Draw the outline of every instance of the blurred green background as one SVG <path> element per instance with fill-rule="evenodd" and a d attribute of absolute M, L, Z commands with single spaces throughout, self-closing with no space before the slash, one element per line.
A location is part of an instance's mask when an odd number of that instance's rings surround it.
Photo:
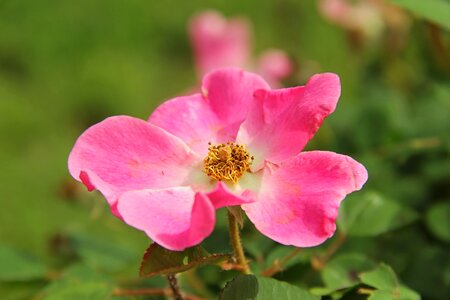
<path fill-rule="evenodd" d="M 162 278 L 139 280 L 137 272 L 142 255 L 150 242 L 144 234 L 125 225 L 109 213 L 106 203 L 97 192 L 89 193 L 68 175 L 66 160 L 75 140 L 86 128 L 108 116 L 122 114 L 145 119 L 159 103 L 189 89 L 197 84 L 193 58 L 186 27 L 191 15 L 205 9 L 216 9 L 226 16 L 244 16 L 253 24 L 253 51 L 255 55 L 265 49 L 275 47 L 285 50 L 296 63 L 296 73 L 286 81 L 286 85 L 300 85 L 313 73 L 328 71 L 339 74 L 342 81 L 342 95 L 336 112 L 327 119 L 308 149 L 322 149 L 348 154 L 363 163 L 369 171 L 369 180 L 363 190 L 348 197 L 340 211 L 339 232 L 345 239 L 335 253 L 329 250 L 336 237 L 320 247 L 303 251 L 276 278 L 309 288 L 318 286 L 333 287 L 332 272 L 367 269 L 366 264 L 382 261 L 392 266 L 402 282 L 422 295 L 423 299 L 450 299 L 450 132 L 449 29 L 408 12 L 406 30 L 397 31 L 387 26 L 375 37 L 343 28 L 326 19 L 319 13 L 316 1 L 275 0 L 243 1 L 196 1 L 145 1 L 141 0 L 75 1 L 50 1 L 0 0 L 0 299 L 40 299 L 56 291 L 53 299 L 73 299 L 61 295 L 61 274 L 73 274 L 78 285 L 88 280 L 93 291 L 100 285 L 133 287 L 165 286 Z M 292 248 L 279 246 L 256 232 L 249 221 L 244 228 L 244 242 L 255 272 L 268 268 L 275 257 L 284 255 Z M 207 297 L 215 294 L 236 273 L 223 271 L 215 267 L 205 267 L 181 277 L 181 284 L 187 291 Z M 220 212 L 216 232 L 204 244 L 209 251 L 229 251 L 224 213 Z M 324 253 L 331 253 L 324 268 L 314 268 L 310 262 Z"/>

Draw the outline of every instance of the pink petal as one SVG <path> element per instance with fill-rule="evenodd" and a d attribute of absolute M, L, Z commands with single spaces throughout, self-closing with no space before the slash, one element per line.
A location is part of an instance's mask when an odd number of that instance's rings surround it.
<path fill-rule="evenodd" d="M 320 244 L 333 235 L 340 202 L 348 194 L 361 188 L 367 179 L 367 172 L 364 166 L 347 156 L 331 152 L 313 151 L 301 153 L 295 157 L 285 161 L 278 166 L 267 163 L 264 169 L 264 176 L 261 190 L 256 202 L 242 206 L 250 219 L 261 232 L 272 239 L 283 244 L 301 247 L 310 247 Z"/>
<path fill-rule="evenodd" d="M 206 155 L 209 147 L 208 142 L 215 144 L 229 141 L 235 139 L 236 132 L 236 128 L 226 127 L 219 119 L 216 114 L 212 111 L 208 102 L 199 94 L 196 94 L 191 96 L 179 97 L 165 102 L 156 109 L 149 118 L 149 122 L 159 127 L 163 128 L 169 132 L 182 139 L 189 147 L 195 151 L 202 157 Z"/>
<path fill-rule="evenodd" d="M 142 190 L 125 192 L 120 198 L 118 202 L 118 210 L 126 223 L 145 232 L 153 241 L 168 249 L 178 251 L 198 244 L 212 232 L 215 224 L 215 210 L 208 198 L 202 194 L 196 193 L 189 187 L 175 187 L 175 188 L 159 190 Z"/>
<path fill-rule="evenodd" d="M 239 67 L 244 67 L 249 58 L 250 48 L 250 32 L 248 23 L 244 20 L 240 19 L 231 19 L 227 21 L 222 15 L 215 11 L 208 11 L 195 16 L 191 21 L 189 27 L 189 34 L 195 57 L 196 65 L 201 76 L 218 68 L 234 66 Z"/>
<path fill-rule="evenodd" d="M 68 164 L 71 175 L 76 179 L 83 182 L 89 190 L 99 189 L 108 201 L 110 205 L 114 205 L 120 195 L 125 191 L 149 188 L 163 188 L 183 185 L 193 166 L 198 160 L 182 141 L 164 130 L 142 120 L 125 116 L 118 116 L 109 118 L 87 129 L 78 139 L 69 157 Z"/>
<path fill-rule="evenodd" d="M 211 108 L 216 114 L 223 124 L 231 125 L 235 125 L 236 130 L 246 117 L 253 101 L 253 95 L 257 89 L 270 89 L 269 85 L 258 75 L 235 68 L 225 68 L 210 73 L 204 77 L 202 84 L 202 90 L 205 97 L 208 101 Z"/>
<path fill-rule="evenodd" d="M 290 75 L 293 71 L 294 67 L 293 63 L 289 57 L 284 51 L 276 49 L 271 49 L 263 52 L 260 56 L 258 60 L 258 73 L 269 82 L 272 87 L 276 87 L 281 86 L 281 81 Z"/>
<path fill-rule="evenodd" d="M 255 90 L 268 87 L 267 83 L 257 75 L 234 68 L 225 68 L 208 74 L 203 81 L 203 95 L 197 94 L 191 96 L 179 97 L 165 102 L 149 117 L 149 122 L 162 128 L 182 139 L 203 158 L 208 152 L 208 142 L 215 144 L 234 141 L 240 125 L 246 115 Z"/>
<path fill-rule="evenodd" d="M 233 206 L 240 205 L 253 202 L 253 200 L 246 191 L 238 193 L 230 191 L 228 187 L 222 182 L 218 182 L 216 188 L 212 191 L 206 194 L 211 201 L 213 205 L 216 209 L 227 206 Z"/>
<path fill-rule="evenodd" d="M 319 3 L 319 10 L 325 18 L 329 20 L 338 24 L 347 24 L 352 21 L 348 19 L 353 7 L 345 0 L 320 0 Z"/>
<path fill-rule="evenodd" d="M 337 75 L 330 73 L 314 75 L 305 86 L 275 90 L 260 90 L 255 93 L 255 99 L 246 120 L 241 126 L 237 139 L 238 143 L 246 144 L 251 154 L 255 156 L 254 169 L 261 167 L 264 159 L 274 163 L 278 163 L 299 153 L 319 128 L 325 118 L 335 109 L 340 93 L 340 82 Z"/>

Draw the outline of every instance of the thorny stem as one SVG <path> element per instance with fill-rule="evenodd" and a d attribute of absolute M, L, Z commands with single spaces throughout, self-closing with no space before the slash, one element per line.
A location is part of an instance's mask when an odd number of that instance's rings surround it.
<path fill-rule="evenodd" d="M 234 215 L 229 211 L 228 212 L 229 230 L 231 242 L 233 250 L 233 254 L 237 261 L 237 263 L 240 267 L 242 273 L 247 274 L 251 274 L 244 252 L 241 241 L 239 231 L 239 226 L 237 221 Z"/>
<path fill-rule="evenodd" d="M 340 231 L 337 234 L 336 238 L 333 243 L 329 246 L 324 255 L 323 255 L 319 257 L 313 257 L 311 261 L 312 267 L 317 271 L 319 271 L 324 268 L 329 259 L 335 254 L 343 244 L 345 242 L 346 238 L 345 234 Z"/>
<path fill-rule="evenodd" d="M 178 282 L 175 275 L 173 274 L 169 275 L 167 275 L 167 279 L 169 283 L 170 288 L 171 288 L 174 300 L 183 300 L 178 284 Z"/>
<path fill-rule="evenodd" d="M 261 275 L 269 277 L 271 277 L 275 274 L 283 270 L 283 266 L 289 261 L 297 255 L 301 250 L 301 248 L 296 248 L 281 259 L 282 260 L 277 259 L 273 262 L 271 266 L 262 272 Z"/>

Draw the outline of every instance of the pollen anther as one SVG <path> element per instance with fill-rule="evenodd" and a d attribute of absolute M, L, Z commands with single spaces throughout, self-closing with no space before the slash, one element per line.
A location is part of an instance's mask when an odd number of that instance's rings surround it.
<path fill-rule="evenodd" d="M 204 160 L 204 165 L 203 172 L 207 174 L 210 177 L 220 181 L 230 181 L 235 184 L 243 174 L 250 169 L 250 166 L 254 158 L 248 152 L 243 145 L 229 142 L 217 145 L 212 145 L 209 142 L 208 154 Z"/>

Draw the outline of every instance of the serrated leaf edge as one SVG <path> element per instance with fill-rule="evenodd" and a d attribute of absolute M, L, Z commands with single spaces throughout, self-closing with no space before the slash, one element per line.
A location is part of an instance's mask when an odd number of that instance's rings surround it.
<path fill-rule="evenodd" d="M 146 278 L 155 276 L 160 275 L 174 274 L 183 272 L 195 267 L 204 265 L 207 260 L 212 259 L 223 257 L 225 259 L 230 259 L 232 255 L 224 253 L 211 254 L 194 261 L 190 262 L 187 264 L 180 267 L 174 267 L 163 269 L 159 271 L 155 272 L 146 273 L 143 271 L 144 263 L 148 258 L 151 254 L 151 251 L 153 248 L 159 246 L 155 243 L 152 243 L 146 250 L 142 259 L 139 270 L 139 276 Z"/>

